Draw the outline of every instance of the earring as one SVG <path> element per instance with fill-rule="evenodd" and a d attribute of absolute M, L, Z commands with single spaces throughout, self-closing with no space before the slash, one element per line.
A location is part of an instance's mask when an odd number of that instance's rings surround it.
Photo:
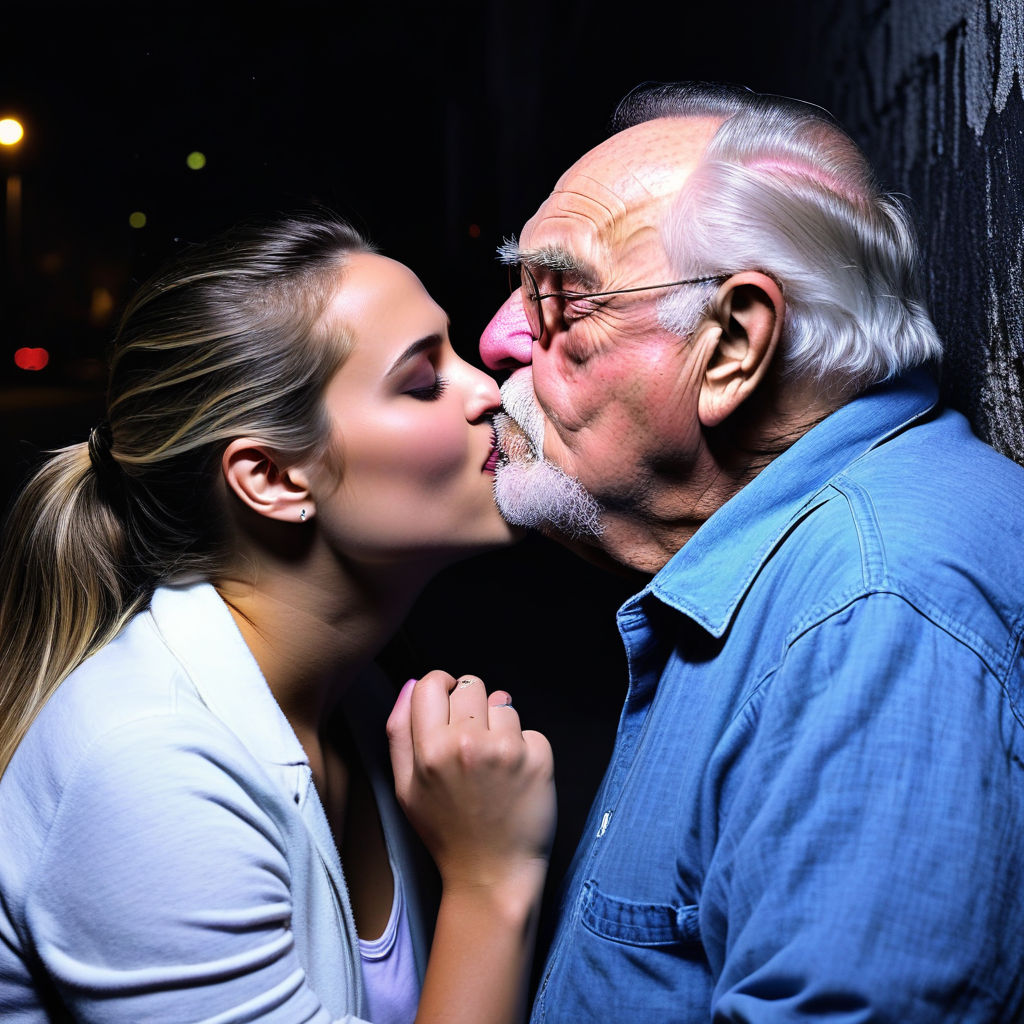
<path fill-rule="evenodd" d="M 299 515 L 300 521 L 304 521 L 306 517 L 306 509 L 302 508 Z"/>

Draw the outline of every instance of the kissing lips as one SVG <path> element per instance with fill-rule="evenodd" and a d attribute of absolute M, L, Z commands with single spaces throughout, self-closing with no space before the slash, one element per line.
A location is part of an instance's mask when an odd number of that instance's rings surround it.
<path fill-rule="evenodd" d="M 499 447 L 497 430 L 492 425 L 492 442 L 491 449 L 483 467 L 483 472 L 495 473 L 499 465 L 503 459 L 503 453 Z"/>
<path fill-rule="evenodd" d="M 518 422 L 506 413 L 500 411 L 494 419 L 497 435 L 497 442 L 505 461 L 532 461 L 537 457 L 535 448 L 532 442 Z"/>

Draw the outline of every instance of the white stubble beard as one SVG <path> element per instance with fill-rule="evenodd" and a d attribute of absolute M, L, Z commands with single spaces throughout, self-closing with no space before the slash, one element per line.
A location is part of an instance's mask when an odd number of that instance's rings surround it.
<path fill-rule="evenodd" d="M 494 422 L 504 459 L 497 469 L 495 479 L 495 500 L 501 514 L 510 524 L 545 531 L 551 530 L 573 539 L 593 538 L 601 535 L 602 529 L 600 505 L 581 483 L 543 456 L 545 420 L 533 393 L 531 373 L 520 370 L 507 380 L 500 390 L 505 412 L 496 414 Z"/>

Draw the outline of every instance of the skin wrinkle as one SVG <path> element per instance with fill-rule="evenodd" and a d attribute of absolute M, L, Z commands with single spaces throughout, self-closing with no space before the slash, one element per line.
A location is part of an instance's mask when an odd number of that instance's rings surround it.
<path fill-rule="evenodd" d="M 610 222 L 614 223 L 615 219 L 626 214 L 627 208 L 616 192 L 596 179 L 584 174 L 579 176 L 581 181 L 590 182 L 595 188 L 610 197 L 606 199 L 574 189 L 559 189 L 557 185 L 552 195 L 562 194 L 576 196 L 586 203 L 595 205 L 607 214 Z M 625 177 L 633 177 L 627 173 Z"/>
<path fill-rule="evenodd" d="M 755 270 L 738 269 L 750 280 L 724 281 L 713 306 L 685 342 L 659 322 L 657 296 L 618 296 L 572 309 L 532 347 L 532 387 L 546 424 L 542 455 L 587 487 L 605 510 L 601 546 L 616 562 L 653 573 L 756 472 L 745 449 L 773 432 L 780 410 L 770 410 L 767 422 L 744 418 L 721 430 L 758 381 L 763 359 L 771 358 L 785 303 L 775 283 Z M 598 269 L 599 285 L 586 291 L 641 287 L 683 276 L 675 272 L 660 232 L 665 216 L 692 171 L 698 167 L 720 120 L 685 121 L 662 119 L 629 128 L 592 150 L 563 175 L 555 189 L 522 229 L 521 255 L 554 250 Z M 503 350 L 496 334 L 488 338 L 489 357 L 500 360 Z M 757 354 L 753 361 L 744 356 L 748 329 Z M 749 288 L 758 296 L 753 306 L 744 298 Z M 537 286 L 547 291 L 541 274 Z"/>

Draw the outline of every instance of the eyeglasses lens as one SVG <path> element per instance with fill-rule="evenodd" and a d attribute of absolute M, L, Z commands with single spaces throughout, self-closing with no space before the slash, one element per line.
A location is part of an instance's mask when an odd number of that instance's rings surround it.
<path fill-rule="evenodd" d="M 521 270 L 522 302 L 532 338 L 535 342 L 540 339 L 543 329 L 543 312 L 537 284 L 528 268 L 522 265 Z"/>

